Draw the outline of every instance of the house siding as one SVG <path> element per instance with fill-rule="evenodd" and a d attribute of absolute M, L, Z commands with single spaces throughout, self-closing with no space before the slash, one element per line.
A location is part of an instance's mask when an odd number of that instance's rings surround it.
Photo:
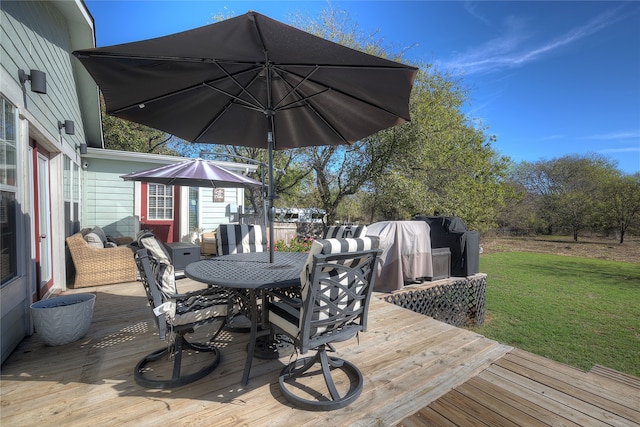
<path fill-rule="evenodd" d="M 83 114 L 94 130 L 100 128 L 99 108 L 80 108 L 79 95 L 85 92 L 97 99 L 97 87 L 94 83 L 81 86 L 76 79 L 75 58 L 71 56 L 72 47 L 94 47 L 93 22 L 82 1 L 15 1 L 1 0 L 0 5 L 0 94 L 16 107 L 17 183 L 12 189 L 18 202 L 16 228 L 18 269 L 16 277 L 0 287 L 1 313 L 1 345 L 3 361 L 25 335 L 33 332 L 29 315 L 29 305 L 33 300 L 45 297 L 54 289 L 66 288 L 64 177 L 65 156 L 78 166 L 82 162 L 75 147 L 86 142 L 86 124 L 83 120 Z M 36 152 L 47 157 L 49 175 L 42 175 L 50 194 L 50 205 L 42 217 L 50 220 L 50 231 L 45 238 L 51 245 L 52 278 L 40 290 L 37 271 L 40 267 L 34 259 L 41 236 L 35 236 L 34 217 L 34 172 L 38 158 Z M 21 85 L 18 72 L 21 68 L 29 75 L 32 68 L 46 73 L 47 94 L 31 92 L 31 81 Z M 75 124 L 75 135 L 69 135 L 58 129 L 58 121 L 73 120 Z"/>
<path fill-rule="evenodd" d="M 76 123 L 74 136 L 63 134 L 62 143 L 68 146 L 73 153 L 77 144 L 85 143 L 85 138 L 72 63 L 70 34 L 67 29 L 67 22 L 57 8 L 51 2 L 13 1 L 4 0 L 0 3 L 2 10 L 2 65 L 19 85 L 18 70 L 23 68 L 28 74 L 30 69 L 37 69 L 45 72 L 47 81 L 47 94 L 43 95 L 31 92 L 27 81 L 25 94 L 27 107 L 35 122 L 42 126 L 41 131 L 55 141 L 59 139 L 58 121 L 72 120 Z"/>
<path fill-rule="evenodd" d="M 152 154 L 134 153 L 118 151 L 89 149 L 88 155 L 84 157 L 83 168 L 84 186 L 82 227 L 101 226 L 108 235 L 115 237 L 128 236 L 133 238 L 139 229 L 139 222 L 141 197 L 139 193 L 140 184 L 132 181 L 124 181 L 121 176 L 132 172 L 146 170 L 167 164 L 187 160 L 181 157 L 160 156 Z M 199 227 L 206 231 L 215 230 L 220 224 L 238 221 L 237 211 L 243 202 L 244 190 L 240 188 L 225 188 L 224 202 L 213 202 L 213 188 L 199 188 L 198 207 Z M 191 231 L 188 227 L 188 187 L 182 187 L 181 223 L 179 233 L 181 240 L 189 240 Z M 219 165 L 238 172 L 247 168 L 244 164 L 235 169 L 231 163 L 224 163 Z"/>
<path fill-rule="evenodd" d="M 238 191 L 238 189 L 226 188 L 225 193 L 224 202 L 213 202 L 213 189 L 209 188 L 200 188 L 200 226 L 205 231 L 212 231 L 216 229 L 218 225 L 233 222 L 237 222 L 237 215 L 233 215 L 233 211 L 237 211 L 242 202 L 238 203 L 238 200 L 244 197 L 243 191 Z"/>
<path fill-rule="evenodd" d="M 142 170 L 153 167 L 155 165 L 145 163 L 132 165 L 128 162 L 104 159 L 90 159 L 85 162 L 84 181 L 84 206 L 82 222 L 84 227 L 101 226 L 106 233 L 114 237 L 127 236 L 134 237 L 138 227 L 138 221 L 135 215 L 135 190 L 134 183 L 122 180 L 120 176 L 135 170 Z"/>

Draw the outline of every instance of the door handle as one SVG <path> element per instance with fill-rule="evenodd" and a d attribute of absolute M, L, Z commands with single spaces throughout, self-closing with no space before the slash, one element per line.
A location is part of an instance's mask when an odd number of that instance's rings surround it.
<path fill-rule="evenodd" d="M 40 237 L 41 239 L 45 239 L 47 237 L 46 234 L 41 234 Z"/>

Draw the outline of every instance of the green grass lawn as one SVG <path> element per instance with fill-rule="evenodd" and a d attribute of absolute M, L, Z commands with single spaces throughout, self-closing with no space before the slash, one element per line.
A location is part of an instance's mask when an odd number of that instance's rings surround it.
<path fill-rule="evenodd" d="M 571 257 L 535 253 L 505 252 L 482 255 L 480 259 L 480 271 L 487 274 L 487 288 L 485 325 L 474 330 L 489 338 L 588 371 L 595 363 L 636 376 L 640 376 L 640 264 Z"/>

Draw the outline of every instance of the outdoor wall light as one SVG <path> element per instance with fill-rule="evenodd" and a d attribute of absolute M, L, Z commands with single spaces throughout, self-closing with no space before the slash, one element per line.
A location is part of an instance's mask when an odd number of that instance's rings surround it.
<path fill-rule="evenodd" d="M 45 94 L 47 93 L 46 82 L 46 73 L 42 71 L 32 69 L 28 75 L 23 69 L 19 69 L 18 73 L 21 85 L 23 85 L 28 79 L 31 83 L 31 91 L 36 93 Z"/>
<path fill-rule="evenodd" d="M 80 149 L 80 154 L 82 155 L 87 154 L 87 144 L 85 143 L 81 143 L 83 144 L 76 145 L 76 150 Z"/>
<path fill-rule="evenodd" d="M 74 135 L 75 133 L 75 125 L 73 121 L 71 120 L 65 120 L 64 122 L 60 121 L 58 121 L 58 127 L 60 131 L 63 127 L 65 129 L 65 133 L 68 135 Z"/>

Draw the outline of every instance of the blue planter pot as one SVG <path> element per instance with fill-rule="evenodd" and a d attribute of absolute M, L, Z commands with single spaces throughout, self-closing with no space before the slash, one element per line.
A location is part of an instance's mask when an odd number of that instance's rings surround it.
<path fill-rule="evenodd" d="M 73 294 L 39 301 L 31 305 L 31 312 L 34 324 L 35 332 L 43 339 L 45 343 L 51 346 L 61 345 L 73 342 L 83 337 L 88 330 L 92 320 L 94 306 L 96 297 L 95 294 Z"/>

